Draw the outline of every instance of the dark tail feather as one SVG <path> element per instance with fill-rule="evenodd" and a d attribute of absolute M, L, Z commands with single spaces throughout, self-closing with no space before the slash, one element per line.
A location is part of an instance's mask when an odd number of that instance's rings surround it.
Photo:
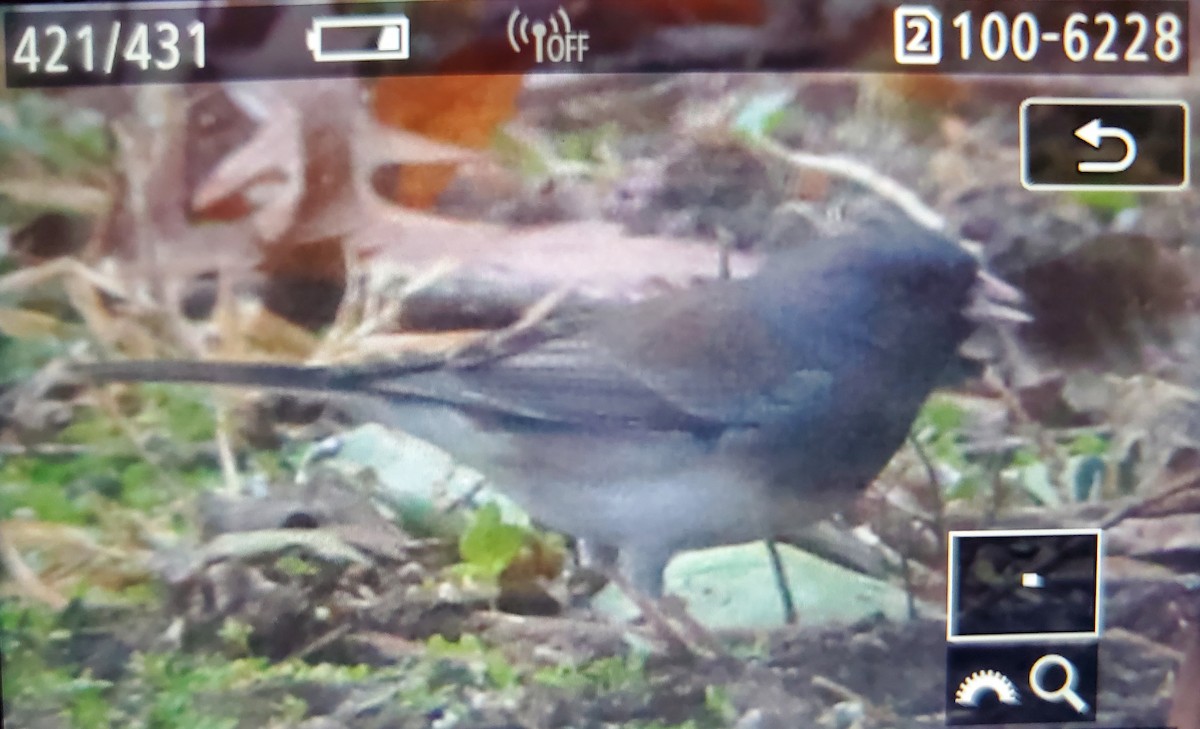
<path fill-rule="evenodd" d="M 161 360 L 126 360 L 80 364 L 74 368 L 86 377 L 96 381 L 193 383 L 299 391 L 319 391 L 340 390 L 334 372 L 331 368 L 283 364 L 217 361 Z"/>

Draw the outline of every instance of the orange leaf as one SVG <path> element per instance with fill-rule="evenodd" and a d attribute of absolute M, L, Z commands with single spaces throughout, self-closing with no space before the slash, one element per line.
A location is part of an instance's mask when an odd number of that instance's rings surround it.
<path fill-rule="evenodd" d="M 382 79 L 375 87 L 374 112 L 379 122 L 471 149 L 482 149 L 490 143 L 496 128 L 514 114 L 523 79 L 520 74 L 532 62 L 513 53 L 506 43 L 489 40 L 475 43 L 447 57 L 439 66 L 440 72 L 451 73 L 456 68 L 488 67 L 513 71 L 514 75 L 393 77 Z M 449 162 L 432 164 L 406 164 L 401 168 L 395 194 L 395 201 L 408 206 L 423 209 L 430 208 L 454 176 L 458 166 Z"/>
<path fill-rule="evenodd" d="M 619 12 L 629 13 L 641 20 L 660 25 L 699 24 L 727 24 L 753 26 L 761 25 L 766 20 L 766 10 L 760 0 L 606 0 L 595 8 L 596 13 Z"/>

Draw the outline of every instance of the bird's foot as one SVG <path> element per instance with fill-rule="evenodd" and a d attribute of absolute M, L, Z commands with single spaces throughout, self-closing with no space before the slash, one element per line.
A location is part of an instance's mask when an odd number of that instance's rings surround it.
<path fill-rule="evenodd" d="M 674 655 L 713 658 L 724 658 L 730 655 L 713 633 L 689 613 L 682 599 L 670 595 L 655 599 L 649 597 L 618 580 L 617 584 L 634 602 L 647 626 L 666 646 L 668 653 Z"/>
<path fill-rule="evenodd" d="M 694 653 L 701 654 L 707 654 L 713 657 L 728 657 L 728 653 L 715 634 L 692 616 L 683 600 L 677 596 L 667 595 L 660 599 L 658 603 L 662 610 L 662 614 L 679 626 L 689 649 Z"/>

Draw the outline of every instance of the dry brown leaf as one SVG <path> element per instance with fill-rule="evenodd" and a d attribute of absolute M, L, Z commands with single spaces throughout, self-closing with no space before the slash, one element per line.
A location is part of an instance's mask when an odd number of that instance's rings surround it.
<path fill-rule="evenodd" d="M 251 139 L 228 155 L 195 190 L 192 204 L 202 210 L 234 195 L 248 196 L 256 209 L 252 217 L 260 237 L 268 243 L 288 239 L 297 243 L 340 237 L 363 222 L 360 198 L 371 195 L 369 177 L 374 168 L 383 164 L 439 161 L 456 163 L 474 158 L 476 153 L 417 134 L 388 129 L 375 122 L 366 110 L 357 80 L 333 80 L 245 85 L 229 92 L 233 101 L 259 125 Z M 405 103 L 418 108 L 427 102 L 412 96 Z"/>
<path fill-rule="evenodd" d="M 57 611 L 66 607 L 68 603 L 66 596 L 61 592 L 44 583 L 17 550 L 6 539 L 4 530 L 0 528 L 0 560 L 11 579 L 7 592 L 19 594 L 29 599 L 44 603 Z"/>
<path fill-rule="evenodd" d="M 233 356 L 242 356 L 252 352 L 260 356 L 274 356 L 290 359 L 306 359 L 319 345 L 319 339 L 308 330 L 281 317 L 258 305 L 253 305 L 251 313 L 240 318 L 239 325 L 237 351 Z M 229 354 L 226 347 L 222 347 L 222 354 Z"/>
<path fill-rule="evenodd" d="M 127 262 L 121 273 L 150 291 L 159 305 L 175 311 L 179 303 L 171 298 L 181 293 L 185 281 L 199 274 L 216 270 L 245 271 L 255 261 L 253 232 L 246 220 L 195 223 L 188 205 L 190 185 L 188 159 L 195 141 L 190 135 L 189 120 L 194 98 L 178 88 L 139 87 L 135 94 L 137 112 L 116 118 L 112 126 L 118 149 L 117 167 L 124 175 L 124 196 L 116 202 L 102 251 L 120 253 Z"/>
<path fill-rule="evenodd" d="M 46 313 L 27 309 L 0 307 L 0 334 L 18 338 L 39 338 L 52 336 L 61 332 L 63 324 L 59 319 Z"/>
<path fill-rule="evenodd" d="M 245 144 L 226 156 L 193 192 L 192 205 L 199 210 L 205 210 L 237 194 L 245 195 L 256 210 L 252 217 L 258 234 L 266 241 L 275 241 L 291 226 L 303 192 L 305 154 L 299 107 L 290 103 L 284 90 L 261 84 L 232 88 L 229 93 L 233 101 L 258 124 L 255 134 Z"/>

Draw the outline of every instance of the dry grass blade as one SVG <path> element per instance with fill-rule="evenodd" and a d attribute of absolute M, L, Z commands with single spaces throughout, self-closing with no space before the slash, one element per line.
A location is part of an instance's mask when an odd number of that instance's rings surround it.
<path fill-rule="evenodd" d="M 0 307 L 0 333 L 15 338 L 39 338 L 57 333 L 61 328 L 62 322 L 56 317 L 37 311 L 18 308 Z"/>
<path fill-rule="evenodd" d="M 0 530 L 0 559 L 18 591 L 27 597 L 43 603 L 56 610 L 62 610 L 67 606 L 68 600 L 64 595 L 43 582 L 4 535 L 4 530 Z"/>
<path fill-rule="evenodd" d="M 432 341 L 437 351 L 447 351 L 462 343 L 464 334 L 439 335 L 391 334 L 406 299 L 414 293 L 432 285 L 454 271 L 459 265 L 449 261 L 440 262 L 405 280 L 397 292 L 395 285 L 400 276 L 386 267 L 366 268 L 358 258 L 347 253 L 347 287 L 332 324 L 309 357 L 311 363 L 333 363 L 378 358 L 385 353 L 392 357 L 402 357 L 407 353 L 426 354 Z"/>
<path fill-rule="evenodd" d="M 541 327 L 572 292 L 568 287 L 561 287 L 546 294 L 526 310 L 518 321 L 505 328 L 495 332 L 486 332 L 464 342 L 448 355 L 454 366 L 471 367 L 512 354 L 529 346 L 530 335 L 536 339 Z"/>
<path fill-rule="evenodd" d="M 9 179 L 0 181 L 0 194 L 16 203 L 35 205 L 40 208 L 74 212 L 90 215 L 101 215 L 107 212 L 111 205 L 111 194 L 108 190 L 91 185 L 60 179 Z"/>
<path fill-rule="evenodd" d="M 55 280 L 77 278 L 81 279 L 105 293 L 116 296 L 122 296 L 126 288 L 118 281 L 73 258 L 58 258 L 41 264 L 17 270 L 0 277 L 0 294 L 8 294 L 21 292 L 44 286 Z"/>

